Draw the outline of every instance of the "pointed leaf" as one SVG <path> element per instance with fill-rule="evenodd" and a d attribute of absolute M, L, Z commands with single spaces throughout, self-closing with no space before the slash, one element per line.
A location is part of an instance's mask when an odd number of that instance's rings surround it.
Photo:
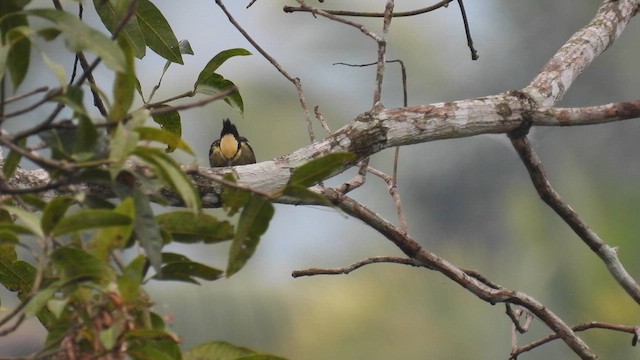
<path fill-rule="evenodd" d="M 40 221 L 38 217 L 34 214 L 30 212 L 24 210 L 20 208 L 8 206 L 1 206 L 3 208 L 19 218 L 25 226 L 31 233 L 41 238 L 44 238 L 44 233 L 41 227 Z"/>
<path fill-rule="evenodd" d="M 161 251 L 163 244 L 163 240 L 154 216 L 149 199 L 138 187 L 133 192 L 133 196 L 136 214 L 134 228 L 137 240 L 142 245 L 149 260 L 156 273 L 161 273 Z"/>
<path fill-rule="evenodd" d="M 5 34 L 9 34 L 10 41 L 2 48 L 9 52 L 5 54 L 6 68 L 11 76 L 13 84 L 14 90 L 18 88 L 23 81 L 28 71 L 30 62 L 31 46 L 30 39 L 22 34 L 10 32 L 11 29 L 19 27 L 28 27 L 28 22 L 27 17 L 23 14 L 15 14 L 15 12 L 22 11 L 21 7 L 16 6 L 9 1 L 0 1 L 0 14 L 8 14 L 13 13 L 9 16 L 3 16 L 0 22 L 0 33 Z M 4 73 L 0 70 L 0 76 Z M 4 65 L 0 69 L 5 69 Z"/>
<path fill-rule="evenodd" d="M 93 0 L 94 7 L 105 27 L 113 34 L 113 32 L 120 24 L 124 15 L 130 6 L 131 0 L 127 1 L 120 7 L 116 6 L 113 0 Z M 130 45 L 136 58 L 141 58 L 146 54 L 146 43 L 135 14 L 133 14 L 128 21 L 120 33 L 120 37 L 124 38 Z"/>
<path fill-rule="evenodd" d="M 219 341 L 213 341 L 211 342 L 203 343 L 189 350 L 184 356 L 183 360 L 234 360 L 244 356 L 255 354 L 255 352 L 247 348 L 235 346 L 227 342 Z"/>
<path fill-rule="evenodd" d="M 153 168 L 157 176 L 164 181 L 175 191 L 180 195 L 186 206 L 190 208 L 196 213 L 200 210 L 201 206 L 200 199 L 195 187 L 189 178 L 182 170 L 177 162 L 166 154 L 158 149 L 139 147 L 132 153 L 142 159 Z"/>
<path fill-rule="evenodd" d="M 59 27 L 65 39 L 65 43 L 70 50 L 75 52 L 90 50 L 99 56 L 109 68 L 120 72 L 125 70 L 125 58 L 123 53 L 119 46 L 106 36 L 98 31 L 88 26 L 73 15 L 65 12 L 51 9 L 36 9 L 26 11 L 27 15 L 32 15 L 44 18 L 53 22 Z"/>
<path fill-rule="evenodd" d="M 235 48 L 222 51 L 214 56 L 205 66 L 203 70 L 200 73 L 196 82 L 195 87 L 201 82 L 215 74 L 217 69 L 225 62 L 232 57 L 237 56 L 243 56 L 252 55 L 248 50 L 241 48 Z"/>
<path fill-rule="evenodd" d="M 138 6 L 135 13 L 141 30 L 148 47 L 159 55 L 168 60 L 176 63 L 183 64 L 182 56 L 181 56 L 177 39 L 172 30 L 170 25 L 157 7 L 150 0 L 139 0 Z"/>
<path fill-rule="evenodd" d="M 51 257 L 53 264 L 62 274 L 65 281 L 70 281 L 79 279 L 86 280 L 87 278 L 98 281 L 107 281 L 111 278 L 112 272 L 107 263 L 103 261 L 91 254 L 81 249 L 68 246 L 56 249 L 53 253 Z"/>
<path fill-rule="evenodd" d="M 130 45 L 126 40 L 120 40 L 119 43 L 123 51 L 125 58 L 125 71 L 116 73 L 116 77 L 113 86 L 113 90 L 114 98 L 112 107 L 109 114 L 111 120 L 118 121 L 125 117 L 129 111 L 133 102 L 135 91 L 136 81 L 137 81 L 135 73 L 134 55 Z M 98 2 L 102 0 L 94 0 Z"/>
<path fill-rule="evenodd" d="M 3 174 L 5 177 L 7 179 L 12 177 L 19 164 L 21 160 L 22 156 L 21 154 L 15 151 L 11 150 L 5 160 L 3 167 Z M 26 144 L 26 138 L 23 138 L 15 144 L 23 148 Z"/>
<path fill-rule="evenodd" d="M 236 233 L 234 237 L 230 251 L 229 260 L 227 268 L 227 277 L 230 277 L 242 268 L 255 251 L 261 236 L 267 229 L 270 221 L 274 213 L 274 208 L 269 200 L 256 194 L 252 194 L 248 202 L 244 207 L 239 220 Z"/>
<path fill-rule="evenodd" d="M 135 224 L 131 223 L 130 224 L 121 226 L 114 226 L 101 229 L 97 232 L 92 242 L 93 246 L 92 252 L 101 259 L 108 259 L 110 251 L 114 249 L 121 249 L 125 247 L 133 232 Z M 116 213 L 121 214 L 133 219 L 135 216 L 135 211 L 133 199 L 130 197 L 122 201 L 113 211 Z"/>
<path fill-rule="evenodd" d="M 120 226 L 132 224 L 132 219 L 126 215 L 120 214 L 111 210 L 91 209 L 84 210 L 81 210 L 74 214 L 62 218 L 53 229 L 53 236 L 59 236 L 73 232 L 97 228 L 104 228 L 112 226 Z"/>
<path fill-rule="evenodd" d="M 164 113 L 155 115 L 152 115 L 154 121 L 161 126 L 161 129 L 176 135 L 179 140 L 182 134 L 181 120 L 179 112 L 174 110 L 169 112 Z M 167 152 L 171 152 L 174 151 L 178 144 L 171 144 L 167 143 Z M 165 108 L 170 107 L 167 105 L 163 105 L 157 108 Z M 192 152 L 189 153 L 193 154 Z"/>
<path fill-rule="evenodd" d="M 122 274 L 117 279 L 118 288 L 126 304 L 135 304 L 138 300 L 140 294 L 139 290 L 142 284 L 146 263 L 146 259 L 143 255 L 139 255 L 125 267 Z"/>
<path fill-rule="evenodd" d="M 193 151 L 188 144 L 181 139 L 180 135 L 166 130 L 156 128 L 146 127 L 140 127 L 136 129 L 136 130 L 140 136 L 140 140 L 145 141 L 156 141 L 165 144 L 173 149 L 178 148 L 192 155 L 194 155 Z"/>
<path fill-rule="evenodd" d="M 355 160 L 356 158 L 355 154 L 341 152 L 343 153 L 333 153 L 311 161 L 295 169 L 288 183 L 290 185 L 298 185 L 304 187 L 308 187 L 317 183 L 325 179 L 339 171 L 343 166 Z"/>
<path fill-rule="evenodd" d="M 235 84 L 216 73 L 214 73 L 209 76 L 195 83 L 194 92 L 212 95 L 235 87 Z M 236 107 L 242 113 L 244 108 L 242 98 L 239 92 L 237 90 L 223 99 L 223 100 L 233 107 Z"/>
<path fill-rule="evenodd" d="M 283 195 L 292 198 L 301 200 L 305 205 L 314 204 L 328 206 L 332 206 L 331 202 L 320 194 L 310 190 L 306 187 L 298 185 L 287 185 L 283 190 Z"/>
<path fill-rule="evenodd" d="M 75 199 L 68 197 L 58 197 L 49 202 L 44 209 L 42 217 L 40 221 L 44 233 L 48 235 L 64 216 L 68 208 L 75 203 L 76 203 Z"/>
<path fill-rule="evenodd" d="M 189 243 L 202 240 L 205 243 L 215 243 L 231 239 L 233 236 L 233 228 L 229 222 L 217 220 L 214 216 L 204 213 L 194 214 L 193 212 L 181 211 L 166 213 L 156 216 L 156 220 L 161 229 L 170 233 L 174 241 Z"/>

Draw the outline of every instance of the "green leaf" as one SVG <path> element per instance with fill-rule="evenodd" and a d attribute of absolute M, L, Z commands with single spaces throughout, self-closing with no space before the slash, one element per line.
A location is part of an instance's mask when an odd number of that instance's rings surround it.
<path fill-rule="evenodd" d="M 52 100 L 66 105 L 72 109 L 77 113 L 85 115 L 88 114 L 84 106 L 83 96 L 84 94 L 82 88 L 74 86 L 65 86 L 64 93 L 54 96 Z M 63 75 L 62 78 L 63 83 L 66 83 L 66 75 Z"/>
<path fill-rule="evenodd" d="M 22 156 L 21 154 L 15 151 L 11 150 L 5 160 L 3 167 L 3 174 L 7 180 L 12 177 L 19 164 L 21 160 Z M 23 148 L 26 144 L 26 138 L 23 138 L 15 144 Z"/>
<path fill-rule="evenodd" d="M 75 203 L 76 203 L 75 199 L 68 197 L 58 197 L 49 202 L 46 206 L 43 212 L 42 218 L 40 220 L 41 226 L 45 234 L 49 235 L 50 233 L 64 216 L 68 208 Z"/>
<path fill-rule="evenodd" d="M 76 159 L 81 161 L 90 159 L 96 155 L 95 153 L 98 136 L 98 132 L 95 126 L 88 116 L 80 115 L 78 121 L 79 121 L 78 126 L 75 132 L 76 136 L 75 146 L 73 152 Z"/>
<path fill-rule="evenodd" d="M 163 244 L 163 239 L 153 213 L 149 199 L 138 187 L 133 192 L 133 197 L 136 214 L 134 226 L 136 237 L 144 249 L 147 256 L 156 273 L 161 273 L 161 251 Z"/>
<path fill-rule="evenodd" d="M 93 244 L 92 252 L 100 258 L 105 260 L 109 258 L 110 251 L 114 249 L 121 249 L 125 247 L 134 230 L 134 223 L 129 223 L 131 224 L 120 226 L 114 226 L 100 229 L 95 235 L 91 244 Z M 124 215 L 132 219 L 135 217 L 135 211 L 133 199 L 130 197 L 123 200 L 113 211 L 116 213 Z"/>
<path fill-rule="evenodd" d="M 158 149 L 139 147 L 132 153 L 144 161 L 153 168 L 157 177 L 161 179 L 175 191 L 180 195 L 186 206 L 192 209 L 195 213 L 199 212 L 201 207 L 200 198 L 192 182 L 182 170 L 177 162 L 166 154 Z"/>
<path fill-rule="evenodd" d="M 124 118 L 127 114 L 133 102 L 135 91 L 136 82 L 134 58 L 134 55 L 128 42 L 124 40 L 120 40 L 119 43 L 125 56 L 125 72 L 117 72 L 113 87 L 114 100 L 112 108 L 110 109 L 109 118 L 115 121 L 118 121 Z"/>
<path fill-rule="evenodd" d="M 125 267 L 122 274 L 117 279 L 118 288 L 126 304 L 136 304 L 140 295 L 140 288 L 142 284 L 146 263 L 146 259 L 143 255 L 139 255 Z"/>
<path fill-rule="evenodd" d="M 224 186 L 224 190 L 222 193 L 222 203 L 223 207 L 227 212 L 229 216 L 232 216 L 249 201 L 251 193 L 248 191 L 238 189 L 228 186 Z M 232 173 L 226 173 L 223 177 L 225 180 L 236 183 L 236 179 Z"/>
<path fill-rule="evenodd" d="M 163 253 L 163 261 L 167 264 L 162 267 L 161 275 L 154 276 L 154 279 L 160 280 L 177 281 L 190 282 L 188 283 L 199 284 L 196 278 L 212 281 L 219 279 L 223 275 L 223 271 L 191 260 L 184 256 L 177 254 Z M 171 261 L 167 261 L 166 258 L 177 258 L 177 260 Z M 166 256 L 168 255 L 179 255 L 177 256 Z"/>
<path fill-rule="evenodd" d="M 123 123 L 119 123 L 113 133 L 111 142 L 109 158 L 113 163 L 110 169 L 113 180 L 121 170 L 125 162 L 136 147 L 139 139 L 138 133 L 127 128 Z"/>
<path fill-rule="evenodd" d="M 4 75 L 6 71 L 8 55 L 9 55 L 10 47 L 8 44 L 4 44 L 0 43 L 0 78 L 4 78 Z"/>
<path fill-rule="evenodd" d="M 61 272 L 65 282 L 80 280 L 93 280 L 103 282 L 109 281 L 112 274 L 112 272 L 107 263 L 101 260 L 95 256 L 81 249 L 68 246 L 56 249 L 52 254 L 51 258 L 54 266 Z"/>
<path fill-rule="evenodd" d="M 5 55 L 6 65 L 0 68 L 0 75 L 3 75 L 3 69 L 8 68 L 13 84 L 14 90 L 18 88 L 23 81 L 28 71 L 30 62 L 31 46 L 30 39 L 22 34 L 10 34 L 10 43 L 4 44 L 8 47 L 3 47 L 3 51 L 9 51 Z M 16 14 L 16 12 L 21 11 L 21 7 L 17 6 L 9 1 L 0 1 L 0 14 L 7 15 L 2 17 L 2 21 L 0 21 L 0 31 L 3 35 L 9 33 L 11 29 L 19 27 L 24 27 L 28 26 L 28 22 L 27 17 L 23 14 Z"/>
<path fill-rule="evenodd" d="M 355 154 L 343 152 L 339 153 L 332 153 L 320 158 L 311 161 L 295 169 L 289 180 L 288 185 L 296 185 L 304 187 L 308 187 L 317 183 L 325 179 L 339 171 L 343 166 L 355 160 L 356 158 Z"/>
<path fill-rule="evenodd" d="M 194 53 L 188 40 L 180 40 L 178 44 L 180 54 L 184 54 L 193 55 Z M 160 79 L 160 80 L 157 86 L 158 88 L 160 85 L 160 83 L 166 72 L 172 63 L 171 61 L 167 61 L 164 66 Z"/>
<path fill-rule="evenodd" d="M 134 343 L 128 348 L 127 353 L 133 360 L 147 360 L 151 359 L 156 360 L 182 360 L 181 352 L 178 346 L 173 339 L 145 340 L 144 338 L 138 343 Z M 138 330 L 127 332 L 127 335 L 134 333 L 141 332 Z M 169 335 L 165 333 L 165 337 L 169 338 Z"/>
<path fill-rule="evenodd" d="M 84 51 L 88 50 L 93 52 L 102 59 L 107 66 L 112 69 L 120 72 L 125 71 L 126 63 L 124 55 L 119 46 L 106 36 L 98 31 L 88 26 L 75 16 L 65 12 L 52 9 L 35 9 L 26 11 L 26 14 L 44 18 L 55 23 L 62 32 L 66 44 L 69 49 L 74 52 Z"/>
<path fill-rule="evenodd" d="M 252 55 L 248 50 L 241 48 L 235 48 L 231 49 L 225 50 L 217 54 L 206 64 L 204 68 L 200 73 L 196 82 L 195 86 L 206 79 L 215 74 L 216 70 L 225 62 L 229 59 L 235 56 L 243 56 Z"/>
<path fill-rule="evenodd" d="M 94 7 L 105 27 L 113 34 L 113 31 L 118 27 L 131 4 L 131 0 L 125 1 L 122 5 L 124 6 L 117 6 L 114 4 L 114 0 L 93 0 Z M 130 45 L 133 51 L 133 54 L 138 58 L 143 58 L 146 52 L 146 43 L 135 14 L 133 14 L 128 21 L 120 33 L 119 38 L 124 38 Z M 122 3 L 122 1 L 117 2 Z"/>
<path fill-rule="evenodd" d="M 132 220 L 129 216 L 121 214 L 111 210 L 93 209 L 88 209 L 84 210 L 81 210 L 74 214 L 62 218 L 53 229 L 53 236 L 59 236 L 73 232 L 97 228 L 104 228 L 112 226 L 117 226 L 128 225 L 132 223 Z"/>
<path fill-rule="evenodd" d="M 213 341 L 211 342 L 203 343 L 191 349 L 185 353 L 183 359 L 186 360 L 234 360 L 244 356 L 255 354 L 255 352 L 247 348 L 239 347 L 223 341 Z"/>
<path fill-rule="evenodd" d="M 0 283 L 8 290 L 12 292 L 17 292 L 18 298 L 24 300 L 30 294 L 33 282 L 35 278 L 36 270 L 33 266 L 23 261 L 17 260 L 17 256 L 13 244 L 0 244 Z"/>
<path fill-rule="evenodd" d="M 270 221 L 274 213 L 274 208 L 269 200 L 256 194 L 252 194 L 248 202 L 244 207 L 238 222 L 237 230 L 232 243 L 230 251 L 229 260 L 226 273 L 228 278 L 242 268 L 253 254 L 259 242 L 261 236 L 267 229 Z"/>
<path fill-rule="evenodd" d="M 32 213 L 19 208 L 8 206 L 3 206 L 1 207 L 18 217 L 29 231 L 33 234 L 41 238 L 44 238 L 44 233 L 41 227 L 40 220 L 36 215 Z"/>
<path fill-rule="evenodd" d="M 156 115 L 152 115 L 155 122 L 161 126 L 161 129 L 177 136 L 180 141 L 182 133 L 180 113 L 174 110 L 172 111 Z M 167 143 L 167 152 L 173 152 L 179 144 L 174 143 Z M 166 105 L 162 105 L 157 108 L 169 108 L 170 106 Z M 192 150 L 190 153 L 193 154 Z"/>
<path fill-rule="evenodd" d="M 194 92 L 212 95 L 235 87 L 235 84 L 231 81 L 216 73 L 215 73 L 195 83 Z M 224 98 L 224 101 L 233 107 L 237 107 L 241 113 L 244 110 L 243 101 L 239 91 L 236 91 Z"/>
<path fill-rule="evenodd" d="M 60 288 L 62 282 L 55 282 L 47 287 L 37 292 L 37 293 L 27 304 L 24 310 L 25 315 L 28 317 L 34 316 L 46 306 L 48 301 L 52 299 Z"/>
<path fill-rule="evenodd" d="M 232 57 L 239 56 L 244 56 L 251 55 L 250 51 L 240 48 L 231 49 L 225 50 L 217 54 L 208 62 L 200 73 L 197 80 L 194 85 L 194 92 L 212 95 L 225 90 L 235 87 L 234 83 L 226 79 L 221 75 L 215 72 L 222 64 Z M 238 90 L 232 94 L 226 97 L 225 100 L 228 104 L 237 108 L 243 113 L 243 100 Z"/>
<path fill-rule="evenodd" d="M 181 56 L 177 39 L 172 30 L 170 25 L 157 7 L 150 0 L 139 0 L 138 6 L 135 13 L 137 17 L 138 22 L 146 43 L 149 48 L 164 58 L 175 63 L 184 64 Z"/>
<path fill-rule="evenodd" d="M 178 148 L 192 155 L 195 155 L 193 151 L 188 144 L 181 139 L 180 135 L 166 130 L 156 128 L 148 127 L 140 127 L 135 129 L 140 136 L 140 140 L 145 141 L 156 141 L 165 144 L 169 147 L 174 149 Z"/>
<path fill-rule="evenodd" d="M 320 194 L 310 190 L 308 188 L 298 185 L 287 185 L 283 190 L 282 194 L 285 196 L 300 200 L 307 204 L 315 204 L 327 206 L 332 206 L 331 202 Z"/>
<path fill-rule="evenodd" d="M 190 243 L 202 240 L 206 244 L 215 243 L 231 239 L 233 236 L 233 227 L 228 221 L 220 221 L 213 216 L 205 213 L 194 214 L 193 212 L 181 211 L 177 211 L 163 214 L 156 216 L 156 220 L 161 229 L 168 232 L 172 235 L 174 241 Z"/>

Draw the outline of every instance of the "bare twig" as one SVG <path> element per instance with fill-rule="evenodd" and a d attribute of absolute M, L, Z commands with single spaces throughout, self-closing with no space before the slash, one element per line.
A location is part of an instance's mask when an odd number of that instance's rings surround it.
<path fill-rule="evenodd" d="M 280 64 L 253 39 L 235 19 L 229 10 L 227 9 L 222 0 L 215 0 L 217 4 L 225 14 L 231 23 L 245 38 L 252 46 L 288 80 L 295 86 L 298 98 L 302 107 L 307 123 L 307 128 L 311 142 L 315 142 L 315 136 L 313 130 L 311 119 L 305 95 L 303 91 L 301 82 L 299 78 L 291 76 Z"/>
<path fill-rule="evenodd" d="M 415 266 L 416 267 L 422 267 L 426 266 L 422 263 L 413 259 L 388 256 L 379 256 L 375 257 L 371 257 L 354 263 L 347 267 L 327 269 L 318 268 L 314 268 L 303 270 L 292 271 L 292 277 L 297 278 L 297 277 L 321 275 L 336 275 L 347 274 L 366 265 L 377 263 L 391 263 Z"/>
<path fill-rule="evenodd" d="M 634 334 L 638 332 L 639 327 L 635 326 L 627 326 L 616 324 L 593 321 L 592 322 L 576 325 L 570 328 L 575 332 L 580 332 L 592 329 L 603 329 Z M 515 360 L 519 355 L 523 353 L 550 342 L 559 338 L 557 334 L 551 334 L 551 335 L 523 346 L 514 348 L 508 360 Z"/>
<path fill-rule="evenodd" d="M 560 196 L 553 188 L 546 175 L 541 162 L 526 136 L 512 135 L 510 137 L 513 146 L 517 152 L 528 171 L 531 179 L 541 199 L 555 211 L 571 228 L 590 249 L 602 260 L 612 276 L 635 301 L 640 305 L 640 286 L 628 272 L 619 260 L 617 249 L 610 246 L 602 240 Z"/>
<path fill-rule="evenodd" d="M 478 56 L 477 51 L 474 47 L 473 42 L 471 35 L 467 17 L 463 2 L 463 0 L 457 0 L 459 5 L 462 17 L 465 30 L 465 34 L 467 39 L 468 46 L 471 52 L 471 56 L 472 60 L 476 60 L 479 59 L 479 54 Z"/>
<path fill-rule="evenodd" d="M 408 234 L 408 224 L 404 215 L 404 211 L 402 205 L 399 193 L 396 184 L 395 179 L 383 172 L 369 166 L 368 172 L 382 179 L 388 186 L 388 191 L 394 202 L 394 203 L 399 221 L 401 231 Z"/>
<path fill-rule="evenodd" d="M 510 303 L 522 306 L 532 313 L 552 330 L 579 356 L 584 359 L 598 359 L 596 355 L 581 338 L 576 335 L 567 324 L 546 306 L 530 296 L 518 291 L 505 289 L 496 285 L 490 286 L 467 273 L 446 260 L 427 250 L 392 224 L 361 204 L 350 198 L 329 188 L 323 189 L 323 195 L 345 212 L 359 219 L 383 235 L 392 242 L 404 253 L 410 258 L 418 261 L 428 268 L 441 273 L 466 289 L 481 299 L 492 304 L 499 303 Z"/>
<path fill-rule="evenodd" d="M 443 7 L 447 7 L 450 2 L 455 0 L 443 0 L 431 6 L 410 11 L 400 12 L 394 12 L 392 17 L 405 17 L 419 15 L 433 11 Z M 371 12 L 363 12 L 340 10 L 322 9 L 327 13 L 338 16 L 365 17 L 384 17 L 385 13 Z M 288 13 L 297 12 L 309 12 L 310 10 L 304 7 L 283 6 L 283 11 Z"/>
<path fill-rule="evenodd" d="M 6 104 L 19 100 L 23 99 L 41 92 L 45 92 L 49 90 L 49 87 L 45 86 L 42 86 L 28 92 L 10 97 L 6 99 L 4 103 Z"/>
<path fill-rule="evenodd" d="M 635 118 L 640 115 L 640 99 L 633 101 L 613 103 L 604 105 L 587 107 L 573 108 L 547 108 L 532 112 L 531 116 L 534 124 L 538 126 L 561 126 L 584 125 L 599 124 Z"/>

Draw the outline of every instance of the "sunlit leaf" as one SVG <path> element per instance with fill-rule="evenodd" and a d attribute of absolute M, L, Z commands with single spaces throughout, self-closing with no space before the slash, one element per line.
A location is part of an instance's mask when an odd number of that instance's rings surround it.
<path fill-rule="evenodd" d="M 325 179 L 339 171 L 342 167 L 352 161 L 356 158 L 355 154 L 349 153 L 333 153 L 311 161 L 295 169 L 288 182 L 289 185 L 298 185 L 304 187 L 308 187 L 317 183 Z"/>
<path fill-rule="evenodd" d="M 261 237 L 267 229 L 270 221 L 274 213 L 274 208 L 269 200 L 253 193 L 244 207 L 239 219 L 235 236 L 234 237 L 230 251 L 229 260 L 226 273 L 227 277 L 230 277 L 242 268 L 255 251 Z"/>

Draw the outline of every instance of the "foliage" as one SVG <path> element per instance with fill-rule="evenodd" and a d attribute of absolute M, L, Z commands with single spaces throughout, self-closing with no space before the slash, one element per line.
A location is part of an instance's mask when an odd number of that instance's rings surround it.
<path fill-rule="evenodd" d="M 163 318 L 152 310 L 153 303 L 142 286 L 149 281 L 178 281 L 195 284 L 230 276 L 241 270 L 254 253 L 274 214 L 273 200 L 279 197 L 323 200 L 307 188 L 353 159 L 350 154 L 334 154 L 296 169 L 288 185 L 276 194 L 260 194 L 233 185 L 233 177 L 227 177 L 223 205 L 228 219 L 219 219 L 202 211 L 199 192 L 185 171 L 169 154 L 176 149 L 193 156 L 192 148 L 181 139 L 180 113 L 169 102 L 183 97 L 214 96 L 236 88 L 235 84 L 217 72 L 221 65 L 235 57 L 250 55 L 246 49 L 229 49 L 216 54 L 200 73 L 191 90 L 170 99 L 151 102 L 163 76 L 173 63 L 184 64 L 184 55 L 194 53 L 188 41 L 178 41 L 168 22 L 158 8 L 149 0 L 94 0 L 93 5 L 110 36 L 105 35 L 105 29 L 92 28 L 70 11 L 50 8 L 26 9 L 29 1 L 0 1 L 0 77 L 11 80 L 14 95 L 32 70 L 28 67 L 35 50 L 59 81 L 58 86 L 48 91 L 42 101 L 57 104 L 49 117 L 23 131 L 2 135 L 2 145 L 10 150 L 2 164 L 3 184 L 19 171 L 21 162 L 29 161 L 43 168 L 51 178 L 50 184 L 24 191 L 7 188 L 0 198 L 0 283 L 22 301 L 21 312 L 25 317 L 37 317 L 49 333 L 40 357 L 63 351 L 78 358 L 88 355 L 127 357 L 135 359 L 182 359 L 178 336 L 168 329 Z M 214 244 L 225 241 L 232 242 L 226 271 L 194 261 L 182 254 L 163 251 L 166 245 L 173 242 Z M 281 359 L 221 342 L 211 342 L 190 351 L 184 358 L 213 359 Z M 167 60 L 157 84 L 146 97 L 136 76 L 135 61 L 147 55 L 147 48 Z M 69 53 L 78 53 L 76 60 L 85 69 L 70 75 L 43 50 L 42 41 L 64 43 Z M 115 80 L 111 91 L 91 78 L 90 71 L 102 63 L 113 72 Z M 151 205 L 163 203 L 163 190 L 178 193 L 184 204 L 185 210 L 174 210 Z M 50 198 L 44 191 L 67 185 L 78 186 L 75 195 Z M 242 113 L 244 104 L 237 89 L 221 99 Z M 102 197 L 87 195 L 82 187 L 99 184 L 110 192 Z M 26 145 L 40 140 L 50 156 L 43 156 Z M 0 128 L 22 114 L 0 113 Z M 70 119 L 57 119 L 64 107 L 73 110 Z M 93 53 L 98 59 L 91 63 L 83 61 L 84 53 Z M 30 24 L 37 18 L 47 21 L 36 28 Z M 240 215 L 234 227 L 230 218 L 238 211 Z M 144 105 L 132 108 L 137 96 Z M 7 98 L 3 81 L 2 99 Z"/>

